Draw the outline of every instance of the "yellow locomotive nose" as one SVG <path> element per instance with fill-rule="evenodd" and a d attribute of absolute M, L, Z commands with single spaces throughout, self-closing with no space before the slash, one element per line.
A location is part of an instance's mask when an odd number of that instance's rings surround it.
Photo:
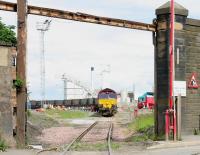
<path fill-rule="evenodd" d="M 116 99 L 99 99 L 99 104 L 103 106 L 103 108 L 110 108 L 108 109 L 112 108 L 112 105 L 116 105 Z"/>

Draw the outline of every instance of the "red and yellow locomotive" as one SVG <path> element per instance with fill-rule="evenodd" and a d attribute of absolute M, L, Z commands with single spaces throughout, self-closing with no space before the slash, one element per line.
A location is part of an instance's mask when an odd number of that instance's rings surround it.
<path fill-rule="evenodd" d="M 117 94 L 114 90 L 108 88 L 101 90 L 98 94 L 98 108 L 100 113 L 104 116 L 110 116 L 114 115 L 117 111 Z"/>

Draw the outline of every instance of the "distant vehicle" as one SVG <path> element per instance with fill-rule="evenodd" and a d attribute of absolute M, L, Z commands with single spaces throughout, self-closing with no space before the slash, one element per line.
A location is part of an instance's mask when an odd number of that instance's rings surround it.
<path fill-rule="evenodd" d="M 139 97 L 138 98 L 138 106 L 137 104 L 138 108 L 139 109 L 146 108 L 153 109 L 155 103 L 154 102 L 154 94 L 151 92 L 146 92 L 146 93 Z"/>
<path fill-rule="evenodd" d="M 117 95 L 115 91 L 111 89 L 107 88 L 102 90 L 98 93 L 98 111 L 102 114 L 100 115 L 106 116 L 110 116 L 114 115 L 117 111 Z"/>

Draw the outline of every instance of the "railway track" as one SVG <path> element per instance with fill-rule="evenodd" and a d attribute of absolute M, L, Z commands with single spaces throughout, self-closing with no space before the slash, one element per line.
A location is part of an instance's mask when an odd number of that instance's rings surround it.
<path fill-rule="evenodd" d="M 111 121 L 110 124 L 107 140 L 108 148 L 108 155 L 112 155 L 111 141 L 113 128 L 113 124 Z"/>
<path fill-rule="evenodd" d="M 72 146 L 76 143 L 80 142 L 83 137 L 99 123 L 100 122 L 96 122 L 94 123 L 83 132 L 78 136 L 68 145 L 66 145 L 68 146 L 64 148 L 64 152 L 61 153 L 61 155 L 67 155 L 70 151 Z M 113 124 L 112 121 L 109 121 L 109 127 L 106 140 L 107 144 L 107 147 L 108 155 L 112 155 L 111 141 L 113 128 Z"/>
<path fill-rule="evenodd" d="M 97 121 L 94 123 L 85 130 L 77 137 L 68 145 L 66 146 L 68 147 L 64 148 L 64 152 L 60 154 L 63 155 L 67 155 L 73 145 L 74 144 L 78 142 L 92 129 L 98 122 Z"/>
<path fill-rule="evenodd" d="M 67 145 L 60 147 L 55 147 L 47 149 L 42 150 L 38 152 L 37 151 L 37 155 L 44 152 L 52 151 L 65 150 L 59 155 L 67 155 L 69 154 L 71 149 L 74 144 L 80 142 L 88 133 L 89 132 L 93 129 L 94 131 L 94 127 L 98 124 L 101 125 L 96 129 L 97 131 L 93 133 L 92 137 L 94 137 L 96 138 L 94 142 L 99 140 L 99 138 L 99 137 L 102 138 L 102 133 L 100 132 L 99 134 L 99 130 L 103 130 L 103 134 L 104 132 L 105 134 L 107 129 L 107 133 L 103 139 L 100 139 L 100 140 L 104 140 L 106 139 L 108 155 L 112 155 L 111 141 L 113 128 L 113 120 L 112 118 L 108 118 L 108 120 L 100 121 L 101 122 L 97 121 L 95 122 L 91 125 L 85 130 L 75 138 L 71 141 L 71 143 L 66 146 Z M 105 123 L 106 124 L 109 123 L 109 126 L 107 127 L 105 127 Z"/>
<path fill-rule="evenodd" d="M 77 142 L 78 142 L 92 129 L 98 122 L 97 121 L 95 122 L 91 125 L 85 130 L 77 137 L 68 145 L 67 144 L 67 148 L 66 146 L 61 147 L 62 151 L 64 148 L 64 152 L 60 155 L 66 155 L 74 143 L 75 144 Z M 37 155 L 39 155 L 41 153 L 49 151 L 56 151 L 61 149 L 57 147 L 52 147 L 54 148 L 45 149 L 38 152 L 37 151 Z"/>

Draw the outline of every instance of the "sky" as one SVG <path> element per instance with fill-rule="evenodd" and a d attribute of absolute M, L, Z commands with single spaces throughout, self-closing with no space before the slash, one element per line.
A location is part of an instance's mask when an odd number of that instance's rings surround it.
<path fill-rule="evenodd" d="M 30 99 L 41 99 L 40 72 L 40 33 L 37 31 L 36 26 L 37 22 L 42 22 L 47 19 L 52 20 L 49 30 L 45 34 L 45 68 L 46 72 L 45 76 L 46 90 L 46 99 L 63 99 L 63 82 L 61 78 L 64 73 L 68 76 L 81 82 L 90 88 L 90 69 L 92 65 L 94 68 L 93 76 L 94 82 L 94 88 L 99 89 L 102 84 L 102 79 L 101 72 L 106 69 L 106 66 L 110 65 L 110 73 L 105 76 L 104 83 L 110 81 L 109 87 L 117 91 L 126 90 L 133 90 L 134 85 L 136 96 L 141 95 L 147 91 L 152 91 L 154 84 L 154 48 L 152 42 L 152 33 L 150 32 L 128 29 L 91 24 L 45 17 L 29 15 L 28 18 L 27 73 L 28 89 L 30 93 Z M 28 5 L 33 5 L 58 9 L 76 12 L 81 12 L 101 16 L 124 19 L 147 23 L 152 23 L 152 21 L 155 17 L 155 9 L 168 1 L 166 0 L 103 0 L 99 1 L 95 0 L 61 0 L 57 1 L 53 0 L 28 0 Z M 200 1 L 196 0 L 177 0 L 177 2 L 189 10 L 189 17 L 192 18 L 200 19 L 199 9 Z M 9 25 L 16 25 L 17 22 L 15 13 L 0 11 L 0 16 L 3 22 Z M 9 2 L 16 2 L 16 0 L 6 0 Z"/>

